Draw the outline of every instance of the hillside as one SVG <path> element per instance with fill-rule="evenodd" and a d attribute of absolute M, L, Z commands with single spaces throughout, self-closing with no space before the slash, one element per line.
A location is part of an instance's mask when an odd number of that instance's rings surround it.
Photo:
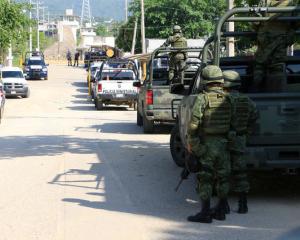
<path fill-rule="evenodd" d="M 91 8 L 92 12 L 92 16 L 97 17 L 105 18 L 106 19 L 110 19 L 112 18 L 117 20 L 121 20 L 125 18 L 125 1 L 123 0 L 111 0 L 109 1 L 105 0 L 90 0 Z M 44 4 L 48 6 L 50 11 L 57 12 L 62 12 L 67 8 L 74 8 L 75 12 L 77 15 L 81 15 L 81 8 L 82 0 L 44 0 Z"/>

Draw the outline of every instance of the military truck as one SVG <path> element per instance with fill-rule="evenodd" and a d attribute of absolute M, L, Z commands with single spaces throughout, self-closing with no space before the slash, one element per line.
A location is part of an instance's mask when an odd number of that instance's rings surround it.
<path fill-rule="evenodd" d="M 174 48 L 158 48 L 150 55 L 150 59 L 148 63 L 146 79 L 143 83 L 139 82 L 134 83 L 136 87 L 139 87 L 138 103 L 137 110 L 137 125 L 143 127 L 144 133 L 153 133 L 157 124 L 174 124 L 175 122 L 172 116 L 172 111 L 171 104 L 173 100 L 182 97 L 179 95 L 171 94 L 169 91 L 170 84 L 169 79 L 169 53 L 178 51 L 185 52 L 188 54 L 187 64 L 184 76 L 184 88 L 188 88 L 190 83 L 200 66 L 200 60 L 199 58 L 202 48 L 182 48 L 178 49 Z"/>
<path fill-rule="evenodd" d="M 187 156 L 186 146 L 187 126 L 191 118 L 191 109 L 194 103 L 196 97 L 203 89 L 201 74 L 201 70 L 209 64 L 219 65 L 223 70 L 235 70 L 241 75 L 242 85 L 242 92 L 246 93 L 256 104 L 259 112 L 259 118 L 257 122 L 253 133 L 248 140 L 247 150 L 247 167 L 259 170 L 283 170 L 292 173 L 299 172 L 300 166 L 300 56 L 287 56 L 286 61 L 286 81 L 280 85 L 285 86 L 276 92 L 268 90 L 270 82 L 265 79 L 265 89 L 253 89 L 254 54 L 250 56 L 221 57 L 221 51 L 222 41 L 229 37 L 233 37 L 237 40 L 242 38 L 251 39 L 255 42 L 256 38 L 256 33 L 252 31 L 241 31 L 229 32 L 225 31 L 224 25 L 230 21 L 251 23 L 256 22 L 266 21 L 270 18 L 265 13 L 274 13 L 277 21 L 300 21 L 299 15 L 300 7 L 294 7 L 276 8 L 272 7 L 266 8 L 251 7 L 249 8 L 236 8 L 226 13 L 218 22 L 214 36 L 208 39 L 203 49 L 202 60 L 202 66 L 198 71 L 189 90 L 183 93 L 183 98 L 178 100 L 178 107 L 176 119 L 176 124 L 172 131 L 171 135 L 170 146 L 173 159 L 178 166 L 184 167 L 184 160 Z M 213 59 L 208 59 L 208 49 L 213 45 Z"/>

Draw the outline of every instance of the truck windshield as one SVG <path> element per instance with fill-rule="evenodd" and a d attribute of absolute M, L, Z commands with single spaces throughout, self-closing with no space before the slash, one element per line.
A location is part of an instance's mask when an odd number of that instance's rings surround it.
<path fill-rule="evenodd" d="M 23 73 L 20 71 L 3 71 L 2 74 L 2 78 L 23 78 Z"/>
<path fill-rule="evenodd" d="M 28 60 L 28 65 L 40 65 L 44 66 L 45 65 L 44 61 L 40 60 Z"/>
<path fill-rule="evenodd" d="M 102 72 L 101 76 L 101 80 L 136 80 L 136 75 L 131 71 L 114 71 L 112 72 Z"/>

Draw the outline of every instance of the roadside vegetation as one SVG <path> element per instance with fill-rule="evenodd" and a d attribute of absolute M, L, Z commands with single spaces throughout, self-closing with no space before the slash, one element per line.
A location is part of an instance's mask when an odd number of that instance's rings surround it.
<path fill-rule="evenodd" d="M 12 44 L 12 46 L 18 49 L 22 49 L 26 48 L 27 42 L 23 40 L 28 38 L 28 30 L 31 23 L 30 20 L 26 14 L 26 11 L 29 9 L 29 5 L 22 3 L 11 2 L 10 4 L 8 0 L 0 0 L 0 30 L 1 28 L 0 35 L 0 61 L 2 64 L 5 60 L 10 43 Z"/>

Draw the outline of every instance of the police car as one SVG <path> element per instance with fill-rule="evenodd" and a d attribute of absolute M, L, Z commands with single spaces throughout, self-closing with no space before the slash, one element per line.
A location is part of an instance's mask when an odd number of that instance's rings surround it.
<path fill-rule="evenodd" d="M 29 57 L 25 64 L 24 71 L 26 74 L 26 79 L 31 79 L 48 80 L 48 67 L 47 69 L 48 64 L 45 64 L 44 58 L 40 56 Z"/>
<path fill-rule="evenodd" d="M 96 77 L 93 91 L 94 93 L 94 101 L 96 109 L 99 110 L 103 109 L 104 105 L 112 104 L 115 105 L 129 105 L 129 107 L 136 108 L 136 104 L 138 93 L 138 88 L 133 86 L 133 82 L 138 79 L 137 72 L 134 65 L 130 65 L 130 67 L 126 64 L 121 64 L 117 65 L 116 63 L 110 64 L 105 63 L 98 72 Z"/>

